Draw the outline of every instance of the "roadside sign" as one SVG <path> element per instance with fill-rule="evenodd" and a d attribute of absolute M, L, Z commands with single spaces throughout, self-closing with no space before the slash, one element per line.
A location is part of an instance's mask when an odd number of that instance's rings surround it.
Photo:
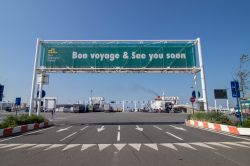
<path fill-rule="evenodd" d="M 15 105 L 18 106 L 22 105 L 21 104 L 21 98 L 19 97 L 17 97 L 15 101 Z"/>
<path fill-rule="evenodd" d="M 227 95 L 227 90 L 225 89 L 214 89 L 214 98 L 217 99 L 227 99 L 228 98 Z"/>
<path fill-rule="evenodd" d="M 196 94 L 195 91 L 196 90 L 192 91 L 192 97 L 196 98 Z M 200 92 L 198 90 L 198 98 L 200 98 Z"/>
<path fill-rule="evenodd" d="M 114 42 L 97 41 L 89 42 L 91 41 L 68 42 L 47 42 L 43 41 L 45 42 L 41 42 L 40 65 L 42 67 L 53 69 L 54 68 L 58 69 L 67 68 L 81 68 L 86 69 L 90 68 L 107 69 L 112 68 L 135 69 L 146 68 L 154 70 L 156 69 L 175 68 L 192 68 L 196 66 L 196 55 L 195 42 L 175 42 L 175 43 L 160 41 L 157 42 L 153 41 L 152 42 L 148 41 L 112 41 Z"/>
<path fill-rule="evenodd" d="M 43 89 L 42 92 L 42 98 L 45 97 L 46 93 Z M 37 97 L 39 97 L 39 91 L 37 91 Z"/>
<path fill-rule="evenodd" d="M 190 102 L 194 103 L 195 102 L 195 98 L 193 97 L 194 96 L 190 97 Z"/>
<path fill-rule="evenodd" d="M 240 97 L 239 85 L 238 81 L 231 81 L 231 85 L 232 97 L 237 97 L 235 98 Z"/>
<path fill-rule="evenodd" d="M 4 88 L 4 87 L 5 86 L 0 84 L 0 101 L 2 101 Z"/>

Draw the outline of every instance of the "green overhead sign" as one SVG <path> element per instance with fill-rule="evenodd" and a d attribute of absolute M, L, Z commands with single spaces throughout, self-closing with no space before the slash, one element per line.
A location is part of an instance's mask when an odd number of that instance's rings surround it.
<path fill-rule="evenodd" d="M 78 42 L 41 42 L 40 53 L 40 66 L 47 68 L 99 68 L 103 69 L 108 68 L 121 68 L 136 69 L 145 68 L 149 69 L 180 68 L 192 68 L 196 66 L 196 62 L 195 45 L 193 42 L 179 42 L 173 43 L 156 41 L 152 42 L 144 41 L 146 42 L 111 42 L 98 41 L 94 42 L 80 41 Z"/>

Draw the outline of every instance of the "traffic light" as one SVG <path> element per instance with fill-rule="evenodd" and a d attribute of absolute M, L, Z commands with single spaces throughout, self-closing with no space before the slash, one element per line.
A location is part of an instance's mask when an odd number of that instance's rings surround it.
<path fill-rule="evenodd" d="M 0 101 L 2 101 L 3 96 L 4 86 L 0 84 Z"/>

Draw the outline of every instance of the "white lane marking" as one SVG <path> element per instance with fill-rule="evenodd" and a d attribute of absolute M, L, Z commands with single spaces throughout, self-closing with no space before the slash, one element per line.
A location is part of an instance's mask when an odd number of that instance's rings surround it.
<path fill-rule="evenodd" d="M 161 145 L 168 148 L 172 149 L 176 151 L 178 151 L 178 149 L 171 143 L 161 143 L 163 144 L 159 144 Z"/>
<path fill-rule="evenodd" d="M 100 151 L 104 150 L 106 148 L 112 144 L 98 144 L 99 150 Z"/>
<path fill-rule="evenodd" d="M 5 145 L 7 144 L 0 144 L 0 147 Z"/>
<path fill-rule="evenodd" d="M 21 145 L 22 144 L 8 144 L 0 147 L 1 149 L 4 148 L 8 148 Z"/>
<path fill-rule="evenodd" d="M 10 150 L 14 150 L 18 149 L 25 148 L 37 145 L 35 144 L 22 144 L 22 145 L 14 147 L 15 148 L 8 149 Z"/>
<path fill-rule="evenodd" d="M 113 144 L 119 151 L 124 147 L 127 145 L 125 144 Z"/>
<path fill-rule="evenodd" d="M 118 131 L 117 136 L 117 140 L 119 143 L 120 139 L 120 131 Z"/>
<path fill-rule="evenodd" d="M 67 145 L 63 150 L 62 148 L 62 151 L 66 151 L 66 150 L 82 145 L 80 144 L 71 144 Z"/>
<path fill-rule="evenodd" d="M 48 130 L 56 127 L 54 126 L 52 127 L 47 128 L 43 129 L 40 129 L 36 131 L 30 132 L 27 133 L 22 135 L 16 136 L 9 138 L 0 140 L 0 142 L 6 141 L 9 140 L 16 138 L 17 138 L 28 135 L 39 132 L 46 130 Z"/>
<path fill-rule="evenodd" d="M 61 141 L 63 141 L 68 138 L 76 134 L 78 132 L 75 132 L 71 134 L 60 140 Z"/>
<path fill-rule="evenodd" d="M 173 144 L 177 145 L 187 148 L 194 150 L 198 150 L 187 143 L 175 143 Z"/>
<path fill-rule="evenodd" d="M 133 144 L 129 144 L 129 145 L 138 151 L 140 150 L 141 144 L 131 143 Z"/>
<path fill-rule="evenodd" d="M 215 131 L 211 129 L 207 129 L 194 127 L 187 125 L 185 125 L 191 128 L 201 129 L 202 130 L 211 132 L 223 135 L 231 137 L 240 139 L 248 141 L 250 141 L 250 139 L 237 136 L 225 133 L 226 132 L 221 132 Z"/>
<path fill-rule="evenodd" d="M 90 126 L 86 126 L 80 129 L 82 131 L 89 127 Z"/>
<path fill-rule="evenodd" d="M 54 144 L 48 147 L 49 148 L 44 149 L 45 151 L 49 150 L 60 147 L 66 145 L 64 144 Z"/>
<path fill-rule="evenodd" d="M 143 129 L 144 128 L 140 128 L 137 124 L 135 129 L 141 131 L 142 133 Z"/>
<path fill-rule="evenodd" d="M 156 127 L 155 128 L 162 131 L 163 129 L 155 125 L 152 127 Z"/>
<path fill-rule="evenodd" d="M 245 145 L 240 144 L 237 142 L 221 142 L 222 144 L 231 145 L 235 146 L 242 147 L 250 148 L 250 147 L 249 147 Z"/>
<path fill-rule="evenodd" d="M 120 131 L 120 124 L 118 127 L 118 131 Z"/>
<path fill-rule="evenodd" d="M 157 144 L 144 144 L 144 145 L 157 151 L 158 151 L 158 149 Z"/>
<path fill-rule="evenodd" d="M 216 142 L 206 142 L 206 144 L 217 146 L 221 147 L 226 148 L 232 149 L 232 147 L 226 145 Z"/>
<path fill-rule="evenodd" d="M 51 144 L 37 144 L 37 145 L 30 148 L 27 150 L 33 150 L 34 149 L 41 148 L 49 146 L 51 146 Z"/>
<path fill-rule="evenodd" d="M 210 146 L 203 143 L 198 142 L 196 143 L 190 143 L 190 144 L 202 147 L 210 149 L 216 150 L 216 149 Z"/>
<path fill-rule="evenodd" d="M 165 132 L 168 134 L 178 139 L 179 140 L 183 140 L 183 139 L 169 132 Z"/>
<path fill-rule="evenodd" d="M 87 149 L 96 145 L 97 144 L 83 144 L 81 150 L 82 151 L 86 150 Z"/>
<path fill-rule="evenodd" d="M 105 130 L 104 126 L 101 126 L 101 128 L 97 128 L 97 131 L 100 132 L 104 130 Z"/>
<path fill-rule="evenodd" d="M 243 142 L 238 142 L 242 144 L 250 145 L 250 142 L 241 141 Z"/>
<path fill-rule="evenodd" d="M 184 128 L 171 125 L 168 125 L 178 130 L 186 131 L 186 129 L 184 129 Z"/>
<path fill-rule="evenodd" d="M 69 126 L 69 127 L 57 130 L 56 132 L 60 132 L 65 131 L 71 128 L 73 126 Z"/>

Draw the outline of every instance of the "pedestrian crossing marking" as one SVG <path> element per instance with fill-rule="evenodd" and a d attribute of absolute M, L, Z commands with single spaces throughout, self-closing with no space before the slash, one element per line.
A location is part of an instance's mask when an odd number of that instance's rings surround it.
<path fill-rule="evenodd" d="M 66 145 L 64 144 L 54 144 L 50 146 L 47 148 L 43 150 L 46 150 L 44 151 L 49 150 L 60 147 Z"/>
<path fill-rule="evenodd" d="M 171 143 L 161 143 L 163 144 L 159 144 L 161 145 L 168 148 L 172 149 L 176 151 L 178 151 L 178 149 Z"/>
<path fill-rule="evenodd" d="M 144 145 L 153 149 L 157 151 L 158 151 L 158 149 L 157 144 L 144 144 Z"/>
<path fill-rule="evenodd" d="M 114 145 L 117 149 L 118 150 L 120 151 L 122 149 L 124 149 L 122 148 L 126 146 L 126 144 L 114 144 Z"/>
<path fill-rule="evenodd" d="M 108 148 L 112 145 L 119 151 L 123 150 L 127 145 L 138 152 L 141 151 L 141 147 L 144 146 L 156 151 L 163 150 L 164 150 L 163 147 L 176 151 L 178 151 L 180 147 L 193 150 L 200 150 L 195 147 L 210 149 L 213 150 L 218 150 L 218 148 L 220 148 L 233 149 L 237 147 L 246 148 L 250 148 L 250 142 L 192 142 L 188 143 L 122 143 L 116 144 L 118 143 L 112 144 L 1 144 L 0 149 L 0 151 L 8 150 L 10 152 L 16 150 L 41 150 L 46 151 L 59 148 L 58 150 L 65 151 L 69 150 L 73 148 L 77 148 L 81 147 L 80 150 L 81 151 L 87 150 L 88 148 L 96 146 L 98 147 L 99 151 L 103 151 L 104 149 Z M 163 146 L 161 147 L 163 148 L 159 149 L 159 145 Z"/>
<path fill-rule="evenodd" d="M 140 150 L 141 144 L 131 143 L 133 144 L 129 144 L 129 145 L 138 151 Z"/>

